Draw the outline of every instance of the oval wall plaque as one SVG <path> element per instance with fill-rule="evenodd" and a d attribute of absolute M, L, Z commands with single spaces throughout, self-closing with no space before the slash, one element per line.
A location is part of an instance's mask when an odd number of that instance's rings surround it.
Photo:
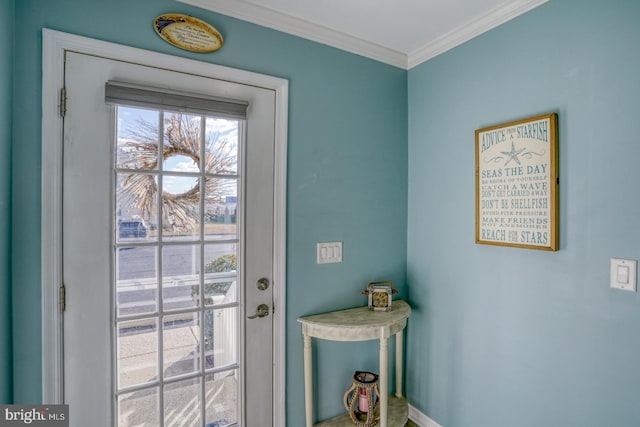
<path fill-rule="evenodd" d="M 201 53 L 213 52 L 221 48 L 223 44 L 223 37 L 215 28 L 206 22 L 194 17 L 182 14 L 172 13 L 160 15 L 154 19 L 154 29 L 159 36 L 169 43 L 175 46 L 189 51 Z"/>

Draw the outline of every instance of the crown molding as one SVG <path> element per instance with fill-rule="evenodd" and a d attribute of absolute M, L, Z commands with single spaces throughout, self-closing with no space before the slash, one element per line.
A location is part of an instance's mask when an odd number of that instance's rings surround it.
<path fill-rule="evenodd" d="M 318 24 L 285 14 L 251 3 L 240 1 L 216 0 L 177 0 L 177 1 L 266 27 L 280 31 L 359 55 L 403 69 L 407 69 L 407 54 L 323 26 Z"/>
<path fill-rule="evenodd" d="M 550 0 L 520 0 L 508 1 L 438 37 L 425 45 L 411 52 L 407 53 L 388 48 L 336 30 L 261 6 L 244 1 L 216 0 L 177 0 L 177 1 L 297 36 L 404 69 L 410 69 L 500 25 L 545 3 Z"/>
<path fill-rule="evenodd" d="M 508 2 L 501 5 L 490 10 L 486 13 L 474 18 L 462 25 L 446 33 L 423 46 L 413 51 L 408 54 L 408 70 L 476 37 L 498 26 L 547 2 L 549 0 L 518 0 Z"/>

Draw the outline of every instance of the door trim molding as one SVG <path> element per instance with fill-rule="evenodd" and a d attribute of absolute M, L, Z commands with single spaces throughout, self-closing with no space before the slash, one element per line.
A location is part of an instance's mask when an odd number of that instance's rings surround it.
<path fill-rule="evenodd" d="M 274 261 L 273 270 L 274 338 L 273 349 L 274 355 L 273 426 L 286 425 L 285 397 L 286 373 L 286 195 L 288 108 L 288 81 L 284 79 L 184 58 L 92 39 L 43 28 L 42 128 L 41 143 L 42 147 L 41 180 L 41 272 L 42 354 L 42 398 L 44 403 L 54 404 L 63 402 L 63 348 L 62 331 L 63 321 L 59 307 L 59 288 L 62 283 L 62 201 L 63 121 L 59 115 L 60 91 L 64 83 L 64 55 L 66 51 L 71 51 L 224 80 L 274 90 L 276 99 L 274 197 Z"/>

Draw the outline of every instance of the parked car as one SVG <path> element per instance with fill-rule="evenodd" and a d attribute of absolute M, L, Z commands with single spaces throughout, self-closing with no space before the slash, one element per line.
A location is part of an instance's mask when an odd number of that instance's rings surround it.
<path fill-rule="evenodd" d="M 129 237 L 138 238 L 147 238 L 147 227 L 143 219 L 134 219 L 132 220 L 123 220 L 119 223 L 118 228 L 118 232 L 119 238 L 125 238 Z"/>

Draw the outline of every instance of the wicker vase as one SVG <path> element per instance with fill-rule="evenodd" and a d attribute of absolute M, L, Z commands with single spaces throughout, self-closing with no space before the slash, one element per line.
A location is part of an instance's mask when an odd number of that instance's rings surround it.
<path fill-rule="evenodd" d="M 377 425 L 379 421 L 378 406 L 379 398 L 378 379 L 378 375 L 368 372 L 356 371 L 353 377 L 353 382 L 350 388 L 345 392 L 343 401 L 353 423 L 358 427 L 368 427 Z"/>

